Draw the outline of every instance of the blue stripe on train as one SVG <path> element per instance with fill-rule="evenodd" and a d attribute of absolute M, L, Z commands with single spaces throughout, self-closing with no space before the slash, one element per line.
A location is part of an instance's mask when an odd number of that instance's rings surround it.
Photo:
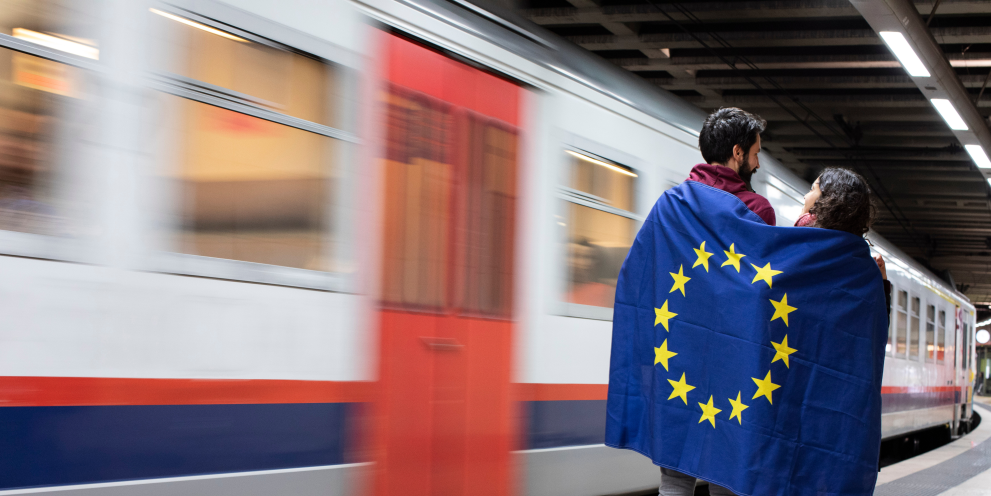
<path fill-rule="evenodd" d="M 606 400 L 578 400 L 576 401 L 536 401 L 526 402 L 525 409 L 527 413 L 527 433 L 524 445 L 529 449 L 538 449 L 569 446 L 603 444 L 605 435 Z"/>
<path fill-rule="evenodd" d="M 0 489 L 73 484 L 328 465 L 345 463 L 346 437 L 359 404 L 328 404 L 175 405 L 157 406 L 0 407 Z"/>

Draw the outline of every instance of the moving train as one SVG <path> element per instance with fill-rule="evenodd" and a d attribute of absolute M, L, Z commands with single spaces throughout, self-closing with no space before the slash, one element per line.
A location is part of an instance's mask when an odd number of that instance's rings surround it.
<path fill-rule="evenodd" d="M 0 495 L 13 494 L 389 494 L 422 495 L 486 494 L 589 495 L 642 490 L 658 484 L 658 470 L 644 456 L 603 446 L 612 305 L 618 271 L 640 223 L 660 194 L 681 182 L 701 159 L 696 140 L 705 112 L 493 6 L 482 7 L 460 0 L 9 0 L 0 7 L 0 401 Z M 942 424 L 963 435 L 971 421 L 975 309 L 965 297 L 878 236 L 870 236 L 875 250 L 886 257 L 894 290 L 884 382 L 883 428 L 886 439 Z M 796 220 L 808 185 L 765 154 L 752 186 L 771 201 L 783 226 Z"/>

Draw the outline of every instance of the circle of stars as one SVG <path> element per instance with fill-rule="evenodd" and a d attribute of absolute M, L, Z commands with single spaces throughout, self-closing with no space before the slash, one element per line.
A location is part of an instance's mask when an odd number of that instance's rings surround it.
<path fill-rule="evenodd" d="M 764 396 L 769 405 L 773 405 L 773 392 L 782 386 L 773 382 L 770 369 L 763 379 L 751 378 L 758 389 L 750 399 L 755 400 Z M 667 379 L 672 388 L 667 400 L 680 399 L 688 406 L 688 393 L 697 388 L 688 383 L 684 371 L 678 380 Z M 775 310 L 770 321 L 781 320 L 787 328 L 789 324 L 789 314 L 798 309 L 788 304 L 787 293 L 783 293 L 780 300 L 768 299 Z M 748 264 L 756 271 L 750 284 L 757 284 L 760 280 L 767 284 L 768 289 L 773 289 L 773 278 L 784 271 L 774 270 L 769 262 L 762 267 L 752 263 Z M 770 363 L 782 361 L 786 368 L 790 368 L 789 356 L 797 351 L 788 345 L 788 338 L 786 334 L 779 342 L 770 341 L 776 353 Z M 655 308 L 655 319 L 654 326 L 662 325 L 667 333 L 671 332 L 670 321 L 679 315 L 669 308 L 669 299 L 665 299 L 660 308 Z M 668 341 L 666 337 L 660 347 L 654 347 L 655 356 L 654 365 L 662 365 L 666 371 L 670 372 L 671 360 L 679 354 L 669 349 Z M 716 416 L 725 410 L 715 407 L 712 394 L 706 403 L 697 402 L 702 413 L 698 424 L 708 421 L 712 427 L 716 428 Z M 687 296 L 686 285 L 692 278 L 684 274 L 683 263 L 676 272 L 668 272 L 673 280 L 669 295 L 679 290 L 683 298 Z M 741 273 L 741 260 L 748 255 L 736 251 L 735 243 L 731 243 L 728 250 L 722 250 L 727 258 L 719 267 L 730 267 Z M 727 398 L 731 409 L 728 420 L 736 419 L 742 426 L 742 413 L 751 406 L 743 403 L 741 389 L 735 398 Z M 702 266 L 707 274 L 709 271 L 709 258 L 715 254 L 706 250 L 706 242 L 702 241 L 699 247 L 693 249 L 697 258 L 691 268 Z"/>

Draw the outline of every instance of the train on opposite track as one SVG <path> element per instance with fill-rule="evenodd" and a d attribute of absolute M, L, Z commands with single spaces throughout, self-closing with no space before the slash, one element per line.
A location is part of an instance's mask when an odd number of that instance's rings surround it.
<path fill-rule="evenodd" d="M 659 471 L 645 457 L 603 446 L 613 298 L 618 271 L 645 214 L 664 191 L 682 182 L 701 157 L 696 145 L 704 111 L 492 5 L 483 8 L 463 0 L 138 0 L 11 0 L 0 7 L 0 275 L 0 494 L 70 494 L 481 494 L 590 495 L 636 491 L 656 485 Z M 885 439 L 945 424 L 956 435 L 967 433 L 972 415 L 975 309 L 967 298 L 879 236 L 869 235 L 875 251 L 886 258 L 894 293 L 882 395 Z M 794 223 L 809 185 L 764 153 L 752 187 L 771 201 L 781 226 Z"/>

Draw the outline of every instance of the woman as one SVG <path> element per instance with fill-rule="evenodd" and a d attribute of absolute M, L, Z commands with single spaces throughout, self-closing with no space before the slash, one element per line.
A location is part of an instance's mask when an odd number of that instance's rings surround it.
<path fill-rule="evenodd" d="M 876 217 L 876 209 L 871 198 L 870 189 L 865 180 L 858 173 L 842 168 L 826 168 L 815 181 L 806 196 L 802 214 L 794 225 L 798 227 L 816 227 L 844 231 L 862 237 L 869 231 Z M 878 254 L 875 259 L 882 275 L 886 300 L 890 314 L 891 286 L 887 279 L 884 259 Z"/>

